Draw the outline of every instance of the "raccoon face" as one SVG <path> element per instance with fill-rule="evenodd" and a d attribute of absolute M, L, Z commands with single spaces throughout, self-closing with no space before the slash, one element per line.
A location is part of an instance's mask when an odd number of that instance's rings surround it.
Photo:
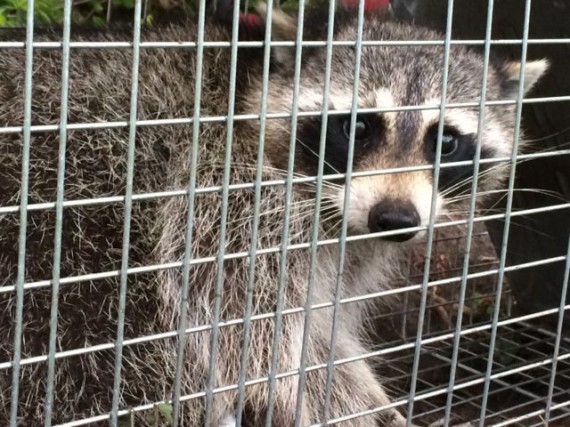
<path fill-rule="evenodd" d="M 351 127 L 355 129 L 351 179 L 335 179 L 323 189 L 325 196 L 348 220 L 349 232 L 353 234 L 399 230 L 428 225 L 435 182 L 432 170 L 425 166 L 435 164 L 440 114 L 439 106 L 442 94 L 444 51 L 443 46 L 363 46 L 357 104 L 359 110 L 431 105 L 431 109 L 390 112 L 358 112 L 355 122 L 351 123 L 351 113 L 330 113 L 323 127 L 324 116 L 299 117 L 296 132 L 295 168 L 298 173 L 310 176 L 317 176 L 319 161 L 324 161 L 324 174 L 344 174 L 348 168 Z M 448 163 L 472 161 L 476 153 L 480 112 L 477 107 L 461 108 L 446 107 L 443 117 L 443 132 L 441 144 L 441 168 L 436 190 L 436 215 L 442 214 L 458 194 L 470 191 L 474 165 L 444 167 Z M 481 56 L 461 46 L 452 45 L 447 80 L 446 104 L 478 103 L 481 96 L 484 64 Z M 514 135 L 515 109 L 512 104 L 486 107 L 481 138 L 481 159 L 510 156 Z M 333 51 L 328 110 L 350 110 L 353 104 L 354 67 L 356 52 L 353 47 L 335 47 Z M 298 102 L 299 111 L 319 111 L 323 109 L 323 93 L 325 69 L 325 48 L 304 50 Z M 389 22 L 379 16 L 366 16 L 363 40 L 442 40 L 443 36 L 429 31 Z M 282 47 L 277 58 L 280 72 L 273 76 L 268 103 L 269 112 L 290 112 L 292 99 L 294 50 L 287 54 Z M 487 100 L 517 99 L 520 64 L 492 64 L 489 70 L 487 84 Z M 286 169 L 292 123 L 286 120 L 269 120 L 267 126 L 268 157 L 275 167 Z M 500 187 L 508 170 L 504 164 L 485 163 L 480 165 L 480 177 L 478 191 L 484 193 Z M 335 40 L 356 40 L 356 18 L 342 16 L 335 25 Z M 547 68 L 546 61 L 527 62 L 524 89 L 529 90 Z M 411 231 L 390 235 L 384 239 L 400 242 L 409 240 L 421 233 Z M 316 36 L 309 27 L 307 40 L 326 40 L 325 31 Z M 319 156 L 323 131 L 325 143 L 323 160 Z M 348 211 L 344 211 L 344 198 L 349 187 Z M 409 169 L 391 173 L 387 171 L 400 168 Z M 320 22 L 310 18 L 305 22 Z"/>

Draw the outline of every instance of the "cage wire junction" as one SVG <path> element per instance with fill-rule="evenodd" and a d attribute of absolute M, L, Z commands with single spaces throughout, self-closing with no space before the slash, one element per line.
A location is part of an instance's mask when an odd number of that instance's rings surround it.
<path fill-rule="evenodd" d="M 465 423 L 500 426 L 513 425 L 570 425 L 570 339 L 563 332 L 564 314 L 570 307 L 566 302 L 570 264 L 570 238 L 567 252 L 521 264 L 507 265 L 509 233 L 519 217 L 550 211 L 570 209 L 570 201 L 560 199 L 545 207 L 515 210 L 512 205 L 517 161 L 570 155 L 570 150 L 563 148 L 527 154 L 516 154 L 523 105 L 570 101 L 570 95 L 525 99 L 521 88 L 517 101 L 486 101 L 486 80 L 480 100 L 459 104 L 446 103 L 447 80 L 442 81 L 442 104 L 370 109 L 366 112 L 437 110 L 442 118 L 446 109 L 516 104 L 515 147 L 511 156 L 492 160 L 475 158 L 475 169 L 487 162 L 508 162 L 511 168 L 504 213 L 476 212 L 474 202 L 466 215 L 437 222 L 433 214 L 427 228 L 427 241 L 414 247 L 409 253 L 409 267 L 393 290 L 348 298 L 337 292 L 335 300 L 314 305 L 309 298 L 306 306 L 203 325 L 181 325 L 178 330 L 158 331 L 152 335 L 128 337 L 124 334 L 127 277 L 165 269 L 179 269 L 222 260 L 249 257 L 251 253 L 225 253 L 222 244 L 219 256 L 178 261 L 165 265 L 129 266 L 129 230 L 132 203 L 217 192 L 227 196 L 229 191 L 266 186 L 282 186 L 338 178 L 338 174 L 315 177 L 290 176 L 277 182 L 248 182 L 136 194 L 132 186 L 136 132 L 138 128 L 218 122 L 227 122 L 230 128 L 235 121 L 259 119 L 262 123 L 276 118 L 319 116 L 323 111 L 280 113 L 263 111 L 258 115 L 234 114 L 232 103 L 227 116 L 201 116 L 199 107 L 194 117 L 148 120 L 137 119 L 139 56 L 142 49 L 197 49 L 198 73 L 205 48 L 263 47 L 265 42 L 212 42 L 203 40 L 205 0 L 200 0 L 200 32 L 196 41 L 141 41 L 142 0 L 135 1 L 133 40 L 89 42 L 70 40 L 72 0 L 66 0 L 62 40 L 34 41 L 34 0 L 28 0 L 26 41 L 0 41 L 0 51 L 25 48 L 25 123 L 1 123 L 0 136 L 20 133 L 23 137 L 21 195 L 28 194 L 30 150 L 35 133 L 58 131 L 63 148 L 71 131 L 125 128 L 129 130 L 128 186 L 125 193 L 90 199 L 65 200 L 63 162 L 59 166 L 57 199 L 48 202 L 31 203 L 23 196 L 19 205 L 0 206 L 0 215 L 20 215 L 18 281 L 0 286 L 0 295 L 16 294 L 15 339 L 13 357 L 0 361 L 0 371 L 11 374 L 11 394 L 9 426 L 18 426 L 19 384 L 30 379 L 21 376 L 21 366 L 44 363 L 48 366 L 46 416 L 51 412 L 55 366 L 60 359 L 112 350 L 116 355 L 112 410 L 87 419 L 70 419 L 61 425 L 70 427 L 108 422 L 118 426 L 127 417 L 194 399 L 211 399 L 213 395 L 265 382 L 272 382 L 312 370 L 332 368 L 359 360 L 378 360 L 379 370 L 394 400 L 389 406 L 403 410 L 410 423 L 438 425 Z M 274 366 L 267 376 L 184 395 L 173 395 L 173 399 L 127 408 L 119 406 L 121 383 L 120 361 L 123 348 L 143 343 L 228 327 L 313 310 L 337 309 L 342 305 L 370 299 L 381 299 L 387 295 L 399 295 L 404 304 L 391 312 L 381 311 L 371 319 L 371 324 L 391 322 L 395 335 L 378 341 L 371 352 L 349 359 L 334 358 L 318 366 L 299 366 L 295 371 L 277 372 Z M 131 107 L 128 120 L 68 124 L 69 63 L 75 49 L 132 49 Z M 125 204 L 122 269 L 69 276 L 60 276 L 61 238 L 64 211 L 70 207 Z M 58 288 L 113 277 L 120 278 L 120 306 L 116 341 L 57 351 Z M 304 40 L 301 32 L 296 41 L 270 41 L 272 47 L 298 47 L 316 47 L 332 50 L 334 46 L 385 46 L 436 45 L 444 47 L 444 68 L 448 65 L 451 45 L 461 44 L 481 47 L 488 67 L 491 45 L 521 45 L 520 57 L 524 65 L 529 45 L 570 44 L 570 38 L 529 39 L 531 0 L 526 0 L 523 38 L 492 39 L 492 19 L 487 19 L 485 39 L 456 40 L 451 37 L 454 0 L 448 0 L 447 33 L 442 41 L 412 40 L 404 42 L 359 40 Z M 559 306 L 522 315 L 516 313 L 507 273 L 558 263 L 566 264 Z M 35 50 L 61 50 L 63 62 L 60 122 L 38 126 L 32 122 L 33 59 Z M 31 211 L 56 211 L 55 269 L 52 277 L 27 283 L 25 276 L 27 216 Z M 22 354 L 24 295 L 42 289 L 53 290 L 49 353 L 29 357 Z M 286 252 L 325 245 L 344 245 L 351 240 L 374 238 L 378 235 L 347 236 L 345 227 L 340 238 L 288 246 L 259 248 L 257 254 Z M 441 163 L 439 159 L 432 165 L 363 172 L 347 172 L 348 177 L 432 169 L 436 178 L 442 169 L 473 162 Z M 490 220 L 504 221 L 503 245 L 496 251 L 484 226 Z M 382 406 L 328 421 L 322 425 L 342 424 L 343 420 L 364 416 L 387 409 Z M 556 327 L 549 329 L 538 322 L 546 316 L 556 316 Z M 327 111 L 323 114 L 357 114 L 356 96 L 350 110 Z M 361 0 L 359 22 L 362 34 L 363 4 Z M 492 16 L 494 2 L 489 0 L 487 16 Z M 232 71 L 235 75 L 236 55 L 232 56 Z M 194 143 L 201 137 L 195 125 Z M 432 197 L 432 212 L 436 201 L 436 191 Z M 354 83 L 358 87 L 358 63 Z M 235 76 L 230 94 L 235 94 Z M 269 85 L 265 73 L 263 87 Z M 439 128 L 439 145 L 443 134 Z M 234 33 L 238 23 L 235 14 Z"/>

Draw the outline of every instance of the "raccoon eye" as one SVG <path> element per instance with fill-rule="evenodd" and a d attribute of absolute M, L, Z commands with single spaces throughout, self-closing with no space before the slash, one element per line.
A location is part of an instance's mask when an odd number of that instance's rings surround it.
<path fill-rule="evenodd" d="M 368 137 L 369 133 L 369 127 L 368 123 L 365 119 L 361 117 L 357 117 L 355 125 L 355 140 L 360 141 L 364 140 Z M 350 137 L 350 127 L 351 123 L 350 119 L 344 121 L 343 126 L 343 131 L 346 138 L 349 139 Z"/>
<path fill-rule="evenodd" d="M 442 157 L 449 156 L 453 154 L 457 151 L 458 147 L 459 139 L 456 133 L 448 130 L 444 130 L 442 137 L 441 153 Z M 437 146 L 437 135 L 434 141 L 433 148 L 435 153 Z"/>

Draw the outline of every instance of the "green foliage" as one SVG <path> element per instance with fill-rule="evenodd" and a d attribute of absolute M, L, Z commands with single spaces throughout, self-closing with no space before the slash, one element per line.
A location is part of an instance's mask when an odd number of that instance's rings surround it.
<path fill-rule="evenodd" d="M 26 21 L 27 7 L 27 0 L 0 0 L 0 26 L 24 26 Z M 63 4 L 61 0 L 37 0 L 34 5 L 34 19 L 39 24 L 47 25 L 59 22 L 63 19 Z"/>
<path fill-rule="evenodd" d="M 161 419 L 162 419 L 169 425 L 173 425 L 173 409 L 172 405 L 168 404 L 160 404 L 156 406 L 156 408 Z"/>
<path fill-rule="evenodd" d="M 72 11 L 72 20 L 73 24 L 97 27 L 104 27 L 107 23 L 109 1 L 111 1 L 111 22 L 117 20 L 121 22 L 126 20 L 132 20 L 136 0 L 72 0 L 73 4 Z M 62 24 L 64 16 L 64 0 L 34 0 L 34 21 L 37 26 L 56 26 Z M 0 27 L 24 27 L 26 23 L 26 15 L 29 0 L 0 0 Z M 151 25 L 153 20 L 152 15 L 153 7 L 148 9 L 144 20 L 146 25 Z M 150 5 L 154 4 L 153 0 L 147 0 Z"/>
<path fill-rule="evenodd" d="M 173 426 L 173 408 L 171 404 L 163 403 L 161 404 L 156 404 L 152 411 L 142 412 L 136 413 L 131 411 L 124 415 L 118 417 L 118 427 L 134 427 L 141 424 L 152 426 Z"/>
<path fill-rule="evenodd" d="M 104 27 L 110 22 L 114 24 L 132 23 L 136 0 L 76 0 L 72 0 L 72 23 L 78 25 L 96 27 Z M 192 15 L 198 14 L 199 0 L 142 0 L 144 13 L 143 21 L 144 25 L 152 25 L 157 15 L 169 15 L 178 16 L 181 10 Z M 64 17 L 64 0 L 34 0 L 34 20 L 36 25 L 47 27 L 61 25 Z M 0 27 L 25 27 L 27 7 L 29 0 L 0 0 Z M 280 7 L 287 12 L 295 11 L 298 7 L 298 0 L 281 0 Z M 248 0 L 247 3 L 250 10 L 261 0 Z M 324 0 L 311 0 L 315 3 L 324 2 Z M 215 0 L 206 0 L 207 4 L 212 4 Z M 241 0 L 242 6 L 246 4 L 245 0 Z M 109 12 L 109 1 L 111 9 Z"/>

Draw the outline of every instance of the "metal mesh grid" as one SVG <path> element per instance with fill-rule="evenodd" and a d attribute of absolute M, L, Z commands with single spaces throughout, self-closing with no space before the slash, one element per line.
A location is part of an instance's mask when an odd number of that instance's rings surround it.
<path fill-rule="evenodd" d="M 321 163 L 319 176 L 294 178 L 291 153 L 287 180 L 230 185 L 228 167 L 231 157 L 233 121 L 260 119 L 263 127 L 266 120 L 291 117 L 293 130 L 299 117 L 320 116 L 323 111 L 299 112 L 296 107 L 297 87 L 291 114 L 270 113 L 264 108 L 258 116 L 233 114 L 237 46 L 262 47 L 262 42 L 237 42 L 238 7 L 234 7 L 233 42 L 208 43 L 203 40 L 205 1 L 201 2 L 200 28 L 197 42 L 140 42 L 142 1 L 136 1 L 134 42 L 70 42 L 71 1 L 66 1 L 64 42 L 33 42 L 33 0 L 28 1 L 27 42 L 0 42 L 0 49 L 26 49 L 25 123 L 0 127 L 0 134 L 23 134 L 22 194 L 27 194 L 30 147 L 33 133 L 59 132 L 62 158 L 59 168 L 57 201 L 31 204 L 23 197 L 20 205 L 0 206 L 0 215 L 20 214 L 20 229 L 18 275 L 16 283 L 0 287 L 0 294 L 17 294 L 16 328 L 13 359 L 0 362 L 0 369 L 12 372 L 12 395 L 10 425 L 17 425 L 21 366 L 49 362 L 48 384 L 53 384 L 55 360 L 106 350 L 116 350 L 112 412 L 84 420 L 75 420 L 62 425 L 83 425 L 108 419 L 116 425 L 120 416 L 155 408 L 158 402 L 127 409 L 119 406 L 122 348 L 155 340 L 172 338 L 213 329 L 211 348 L 216 348 L 218 329 L 274 317 L 278 326 L 283 316 L 304 312 L 308 323 L 312 310 L 331 308 L 338 312 L 340 305 L 397 294 L 418 304 L 401 312 L 404 341 L 392 341 L 356 358 L 340 360 L 331 352 L 328 362 L 318 366 L 308 366 L 303 358 L 298 371 L 278 372 L 276 359 L 266 378 L 247 380 L 243 374 L 238 384 L 216 388 L 211 376 L 208 389 L 180 396 L 180 375 L 184 351 L 184 339 L 179 340 L 173 409 L 175 421 L 178 416 L 178 401 L 205 397 L 209 409 L 214 394 L 266 381 L 273 387 L 279 379 L 318 369 L 328 369 L 326 396 L 331 389 L 333 366 L 379 356 L 394 361 L 385 386 L 394 389 L 394 403 L 388 406 L 408 408 L 408 422 L 436 420 L 488 423 L 495 425 L 543 425 L 545 418 L 551 421 L 570 419 L 570 364 L 570 341 L 561 335 L 562 320 L 555 334 L 533 325 L 529 320 L 570 309 L 563 298 L 559 309 L 546 310 L 525 316 L 513 317 L 510 308 L 509 290 L 504 287 L 506 272 L 552 263 L 570 262 L 570 253 L 517 265 L 506 265 L 507 243 L 503 247 L 499 258 L 476 264 L 470 263 L 471 239 L 485 235 L 473 232 L 479 223 L 499 219 L 505 220 L 503 241 L 507 242 L 511 219 L 536 213 L 570 208 L 570 202 L 559 203 L 540 208 L 512 211 L 511 207 L 516 167 L 511 168 L 506 213 L 479 216 L 474 211 L 474 197 L 469 217 L 436 223 L 433 213 L 427 229 L 427 251 L 418 275 L 410 275 L 403 285 L 393 290 L 346 298 L 342 297 L 340 271 L 334 301 L 313 305 L 309 295 L 306 306 L 283 310 L 279 303 L 275 312 L 221 322 L 216 315 L 213 325 L 189 326 L 182 320 L 177 330 L 163 331 L 142 337 L 124 338 L 127 277 L 159 270 L 182 268 L 184 286 L 188 286 L 188 269 L 199 264 L 301 249 L 316 250 L 318 246 L 338 244 L 343 248 L 347 242 L 395 234 L 382 232 L 365 236 L 346 236 L 346 221 L 339 238 L 318 241 L 316 233 L 312 241 L 289 246 L 286 231 L 282 246 L 257 249 L 252 245 L 251 252 L 225 254 L 222 250 L 216 257 L 192 258 L 190 249 L 192 238 L 188 237 L 184 260 L 168 264 L 129 267 L 129 228 L 132 204 L 138 201 L 188 196 L 189 207 L 188 222 L 192 220 L 193 195 L 221 191 L 226 201 L 229 191 L 285 184 L 289 197 L 295 184 L 307 182 L 321 183 L 339 176 L 323 176 Z M 125 211 L 122 262 L 120 270 L 96 272 L 60 278 L 59 265 L 61 243 L 56 236 L 54 270 L 51 279 L 25 282 L 25 268 L 27 212 L 56 209 L 60 240 L 62 215 L 66 207 L 124 203 Z M 137 121 L 138 59 L 141 49 L 164 48 L 197 48 L 199 73 L 204 48 L 232 48 L 229 116 L 206 117 L 200 114 L 200 76 L 197 80 L 194 117 Z M 219 186 L 196 188 L 196 177 L 190 179 L 190 193 L 185 189 L 137 194 L 132 189 L 136 129 L 143 126 L 182 125 L 227 122 L 228 131 L 225 182 Z M 133 49 L 131 108 L 128 121 L 67 124 L 68 61 L 71 49 Z M 65 147 L 68 131 L 122 127 L 129 129 L 128 185 L 124 195 L 78 200 L 63 200 Z M 56 352 L 57 287 L 112 277 L 121 278 L 117 341 L 102 344 Z M 479 103 L 446 104 L 445 86 L 450 45 L 485 45 L 487 59 L 490 45 L 521 44 L 521 40 L 490 40 L 491 21 L 486 40 L 451 40 L 451 30 L 441 42 L 415 41 L 403 42 L 361 41 L 364 5 L 361 1 L 359 8 L 359 39 L 354 42 L 304 41 L 301 26 L 295 42 L 270 42 L 270 30 L 265 46 L 297 46 L 295 80 L 299 82 L 302 47 L 353 45 L 358 55 L 364 45 L 443 45 L 445 49 L 444 78 L 441 105 L 411 106 L 362 110 L 356 108 L 359 60 L 356 64 L 352 109 L 331 111 L 330 115 L 351 113 L 354 122 L 357 112 L 397 112 L 435 108 L 443 118 L 446 109 L 515 104 L 517 109 L 515 146 L 519 138 L 522 105 L 545 102 L 568 102 L 570 96 L 523 99 L 522 86 L 517 101 L 486 101 L 484 94 Z M 59 124 L 33 125 L 31 118 L 32 68 L 33 52 L 37 49 L 62 49 L 64 55 L 61 117 Z M 21 335 L 24 292 L 52 287 L 53 296 L 49 354 L 21 358 Z M 467 225 L 464 264 L 446 265 L 444 278 L 430 276 L 435 245 L 458 237 L 437 238 L 438 231 L 457 225 Z M 436 188 L 440 169 L 457 166 L 453 163 L 441 164 L 439 154 L 434 165 L 365 172 L 345 172 L 349 177 L 433 169 Z M 514 150 L 511 157 L 457 162 L 461 164 L 510 161 L 514 165 L 525 159 L 568 155 L 570 150 L 560 150 L 521 155 Z M 522 58 L 524 64 L 528 44 L 570 43 L 570 39 L 529 39 L 530 4 L 527 0 Z M 475 322 L 473 305 L 491 296 L 495 302 L 485 322 Z M 457 296 L 442 303 L 435 290 L 445 286 L 459 284 Z M 497 276 L 497 281 L 481 295 L 471 286 L 478 280 Z M 467 313 L 468 319 L 444 317 L 450 305 L 460 313 Z M 442 381 L 432 377 L 434 370 L 453 371 Z M 48 392 L 46 425 L 50 425 L 52 392 Z M 503 392 L 513 399 L 507 408 L 494 406 L 497 399 L 504 406 Z M 193 146 L 197 148 L 200 127 L 194 125 Z M 453 4 L 450 0 L 447 25 L 451 29 Z M 269 57 L 266 53 L 264 82 L 267 86 Z M 438 150 L 440 154 L 443 123 L 442 119 L 439 126 Z M 227 205 L 222 214 L 222 230 L 226 227 Z M 412 333 L 406 328 L 411 319 L 415 320 Z M 351 129 L 351 150 L 354 145 L 354 125 Z M 222 274 L 219 268 L 218 287 L 222 287 Z M 445 399 L 447 387 L 456 390 Z M 368 414 L 347 414 L 347 419 Z M 439 315 L 446 327 L 437 326 Z M 294 134 L 290 143 L 293 154 L 295 141 Z M 304 4 L 300 3 L 300 15 L 302 20 Z M 466 413 L 456 418 L 458 408 Z M 435 206 L 435 191 L 432 200 L 432 213 Z M 387 408 L 371 408 L 370 413 Z M 332 341 L 336 337 L 333 323 Z M 218 298 L 215 311 L 220 311 Z M 397 394 L 404 389 L 410 393 Z"/>
<path fill-rule="evenodd" d="M 489 394 L 489 405 L 485 422 L 491 425 L 511 425 L 540 426 L 545 424 L 545 410 L 552 370 L 550 363 L 541 366 L 542 361 L 550 359 L 554 349 L 553 340 L 555 334 L 527 322 L 521 322 L 514 325 L 508 325 L 501 329 L 497 344 L 498 350 L 494 364 L 494 371 L 504 375 L 493 381 Z M 490 339 L 490 335 L 488 331 L 466 336 L 462 343 L 458 361 L 457 384 L 480 382 L 472 386 L 462 388 L 454 393 L 452 407 L 453 423 L 478 423 L 483 393 L 483 388 L 480 380 L 484 378 Z M 424 421 L 432 421 L 435 426 L 443 419 L 446 410 L 445 395 L 432 396 L 445 388 L 452 360 L 453 347 L 450 342 L 442 342 L 432 346 L 427 346 L 423 351 L 418 383 L 418 395 L 427 396 L 418 403 L 418 410 L 413 419 Z M 562 425 L 570 419 L 570 396 L 568 392 L 570 377 L 570 366 L 567 358 L 559 362 L 552 398 L 551 408 L 558 408 L 551 412 L 550 419 L 553 424 L 557 421 Z M 408 381 L 408 367 L 412 361 L 411 355 L 403 356 L 399 355 L 394 357 L 398 364 L 403 364 L 388 384 L 395 389 L 401 389 L 401 383 Z M 560 348 L 563 354 L 568 354 L 570 344 L 566 338 Z"/>

